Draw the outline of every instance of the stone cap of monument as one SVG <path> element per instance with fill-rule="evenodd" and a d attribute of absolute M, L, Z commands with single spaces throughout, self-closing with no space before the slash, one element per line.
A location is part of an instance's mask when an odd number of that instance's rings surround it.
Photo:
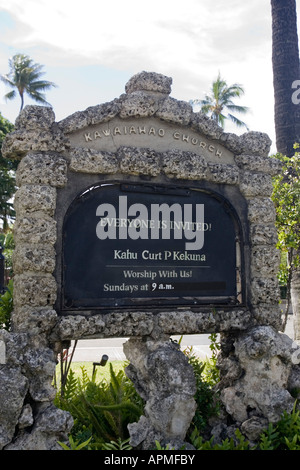
<path fill-rule="evenodd" d="M 23 128 L 29 130 L 34 130 L 38 129 L 42 130 L 49 129 L 55 121 L 55 114 L 51 106 L 46 106 L 26 105 L 16 119 L 15 124 L 15 129 L 17 130 Z"/>
<path fill-rule="evenodd" d="M 89 107 L 82 111 L 78 111 L 55 123 L 55 116 L 52 108 L 40 106 L 26 106 L 19 115 L 16 121 L 15 131 L 7 135 L 3 143 L 2 152 L 4 157 L 20 159 L 30 151 L 49 151 L 62 152 L 70 147 L 70 136 L 75 133 L 86 128 L 108 122 L 116 118 L 122 119 L 133 118 L 156 118 L 162 121 L 181 126 L 186 130 L 190 129 L 225 147 L 235 155 L 243 155 L 267 157 L 271 146 L 271 140 L 267 134 L 260 132 L 250 131 L 239 136 L 232 133 L 227 133 L 213 120 L 201 112 L 195 112 L 188 102 L 178 100 L 170 96 L 172 79 L 159 73 L 143 71 L 131 77 L 125 86 L 125 93 L 111 101 Z"/>
<path fill-rule="evenodd" d="M 135 75 L 129 80 L 125 86 L 125 90 L 127 94 L 129 94 L 138 91 L 159 92 L 157 93 L 167 94 L 167 95 L 171 93 L 172 78 L 158 73 L 144 71 Z"/>
<path fill-rule="evenodd" d="M 126 93 L 112 101 L 87 108 L 85 111 L 79 111 L 69 116 L 58 123 L 60 129 L 67 135 L 89 126 L 103 123 L 112 120 L 115 116 L 122 119 L 131 118 L 155 117 L 167 122 L 184 126 L 188 126 L 195 131 L 202 134 L 211 139 L 219 142 L 235 154 L 246 153 L 250 155 L 268 156 L 272 142 L 266 133 L 252 131 L 238 136 L 232 133 L 227 133 L 213 120 L 201 112 L 194 112 L 192 106 L 187 102 L 170 97 L 172 78 L 163 75 L 155 72 L 148 72 L 144 71 L 133 76 L 125 86 Z"/>

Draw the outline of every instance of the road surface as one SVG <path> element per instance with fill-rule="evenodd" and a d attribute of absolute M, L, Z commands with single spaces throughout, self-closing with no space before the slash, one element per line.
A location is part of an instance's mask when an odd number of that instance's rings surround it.
<path fill-rule="evenodd" d="M 78 341 L 73 360 L 73 362 L 99 362 L 103 354 L 109 355 L 109 361 L 120 360 L 125 360 L 126 358 L 123 352 L 123 343 L 127 341 L 127 338 L 111 338 L 107 339 L 90 339 Z M 200 358 L 210 357 L 211 353 L 209 335 L 202 334 L 200 335 L 183 335 L 181 344 L 183 348 L 192 345 L 194 354 Z M 293 316 L 290 314 L 288 318 L 287 326 L 285 332 L 289 336 L 293 339 Z M 181 336 L 173 336 L 172 338 L 178 341 Z"/>

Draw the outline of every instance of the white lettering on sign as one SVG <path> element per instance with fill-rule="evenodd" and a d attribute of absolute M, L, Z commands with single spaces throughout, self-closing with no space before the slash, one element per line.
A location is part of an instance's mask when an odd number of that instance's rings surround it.
<path fill-rule="evenodd" d="M 111 128 L 105 127 L 92 131 L 86 132 L 82 135 L 86 143 L 96 141 L 100 139 L 119 137 L 126 136 L 152 136 L 161 139 L 168 137 L 172 139 L 195 147 L 199 147 L 205 149 L 209 152 L 220 158 L 222 157 L 222 150 L 218 147 L 203 140 L 200 136 L 198 137 L 193 134 L 177 131 L 171 131 L 162 127 L 157 127 L 148 125 L 135 125 L 125 126 L 119 125 Z"/>
<path fill-rule="evenodd" d="M 104 203 L 97 206 L 96 215 L 101 218 L 96 227 L 96 235 L 101 240 L 110 239 L 114 239 L 124 240 L 129 238 L 133 240 L 142 239 L 149 239 L 149 234 L 151 239 L 171 239 L 171 229 L 174 239 L 182 239 L 183 237 L 187 240 L 185 244 L 186 250 L 201 250 L 204 244 L 204 233 L 212 228 L 210 224 L 204 222 L 204 204 L 196 204 L 195 209 L 195 221 L 193 221 L 193 204 L 187 204 L 181 205 L 175 203 L 169 206 L 167 203 L 159 204 L 151 204 L 150 214 L 148 214 L 148 209 L 144 204 L 138 203 L 133 204 L 128 207 L 127 196 L 119 196 L 119 204 L 118 211 L 111 203 Z M 126 252 L 115 250 L 115 259 L 122 259 L 125 255 L 126 259 L 134 259 L 134 253 Z M 134 217 L 132 220 L 128 217 Z"/>

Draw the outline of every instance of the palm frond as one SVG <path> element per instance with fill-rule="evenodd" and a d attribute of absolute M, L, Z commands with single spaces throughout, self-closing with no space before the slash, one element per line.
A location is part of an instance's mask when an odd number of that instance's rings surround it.
<path fill-rule="evenodd" d="M 29 84 L 28 88 L 31 90 L 46 90 L 52 87 L 58 87 L 52 82 L 38 80 L 40 81 L 33 81 Z"/>
<path fill-rule="evenodd" d="M 224 116 L 224 115 L 220 113 L 219 115 L 218 113 L 217 120 L 216 118 L 218 124 L 222 126 L 220 127 L 224 127 L 225 122 L 226 118 L 226 116 Z"/>
<path fill-rule="evenodd" d="M 13 91 L 7 93 L 7 94 L 4 95 L 5 100 L 9 100 L 14 99 L 16 95 L 16 91 L 15 90 L 11 90 Z"/>
<path fill-rule="evenodd" d="M 238 127 L 246 127 L 247 130 L 249 130 L 247 124 L 239 119 L 235 116 L 229 113 L 228 114 L 228 119 L 229 119 Z"/>
<path fill-rule="evenodd" d="M 44 74 L 43 70 L 43 65 L 35 63 L 33 61 L 30 57 L 23 54 L 17 54 L 9 60 L 10 73 L 1 76 L 1 80 L 7 85 L 15 89 L 13 93 L 7 94 L 5 98 L 11 99 L 16 96 L 16 92 L 17 90 L 21 98 L 21 110 L 24 102 L 24 93 L 26 92 L 33 100 L 44 104 L 49 105 L 45 97 L 41 92 L 56 86 L 53 82 L 40 79 Z"/>
<path fill-rule="evenodd" d="M 227 108 L 234 112 L 239 112 L 237 113 L 245 114 L 249 112 L 250 110 L 250 108 L 245 106 L 240 106 L 233 104 L 229 104 L 231 105 L 227 105 Z"/>
<path fill-rule="evenodd" d="M 245 123 L 236 117 L 233 113 L 240 113 L 245 114 L 249 111 L 249 107 L 236 105 L 233 100 L 236 98 L 240 98 L 244 93 L 243 87 L 237 83 L 228 86 L 225 80 L 221 78 L 220 71 L 217 78 L 213 83 L 211 87 L 211 93 L 205 95 L 204 99 L 191 100 L 191 104 L 201 106 L 201 111 L 215 121 L 224 128 L 226 120 L 228 119 L 233 122 L 239 127 L 243 126 L 248 127 Z"/>
<path fill-rule="evenodd" d="M 6 75 L 1 75 L 0 78 L 2 82 L 6 85 L 11 87 L 15 87 L 15 85 L 13 81 Z"/>

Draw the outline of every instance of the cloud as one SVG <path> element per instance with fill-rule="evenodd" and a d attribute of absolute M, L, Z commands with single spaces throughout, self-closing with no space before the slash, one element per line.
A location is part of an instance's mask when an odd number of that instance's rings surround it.
<path fill-rule="evenodd" d="M 218 59 L 221 65 L 226 60 L 238 59 L 243 53 L 243 45 L 252 44 L 251 31 L 245 30 L 245 16 L 259 6 L 262 11 L 261 1 L 255 0 L 245 3 L 235 0 L 227 0 L 225 9 L 223 0 L 210 1 L 186 0 L 183 5 L 182 0 L 153 0 L 147 7 L 138 0 L 108 2 L 87 0 L 83 3 L 69 0 L 25 0 L 0 0 L 0 7 L 12 14 L 17 24 L 10 36 L 13 45 L 31 48 L 40 43 L 65 55 L 65 60 L 72 62 L 75 58 L 94 63 L 120 68 L 136 67 L 145 62 L 158 68 L 182 63 L 182 68 L 189 69 L 195 67 L 195 63 L 210 64 Z"/>
<path fill-rule="evenodd" d="M 106 98 L 111 99 L 124 91 L 124 78 L 144 70 L 158 72 L 173 77 L 172 96 L 187 101 L 194 98 L 202 98 L 219 72 L 228 83 L 240 83 L 245 87 L 246 94 L 239 104 L 249 106 L 253 112 L 245 119 L 251 129 L 266 132 L 274 139 L 272 66 L 271 57 L 271 9 L 270 0 L 252 0 L 248 3 L 237 0 L 184 0 L 153 0 L 146 4 L 137 0 L 106 2 L 99 0 L 86 0 L 82 2 L 70 0 L 0 0 L 0 12 L 6 12 L 13 20 L 6 29 L 2 28 L 2 39 L 0 45 L 0 68 L 7 72 L 7 56 L 17 52 L 27 53 L 37 62 L 44 64 L 47 71 L 46 78 L 59 84 L 59 88 L 50 93 L 59 114 L 67 115 L 74 111 L 71 104 L 74 89 L 80 90 L 75 100 L 80 100 L 80 107 L 93 105 L 93 97 L 98 96 L 95 104 Z M 78 78 L 81 70 L 88 74 L 88 67 L 95 67 L 94 71 L 101 83 L 100 92 L 98 83 Z M 105 71 L 118 78 L 111 83 Z M 74 71 L 74 75 L 67 73 L 67 67 Z"/>

